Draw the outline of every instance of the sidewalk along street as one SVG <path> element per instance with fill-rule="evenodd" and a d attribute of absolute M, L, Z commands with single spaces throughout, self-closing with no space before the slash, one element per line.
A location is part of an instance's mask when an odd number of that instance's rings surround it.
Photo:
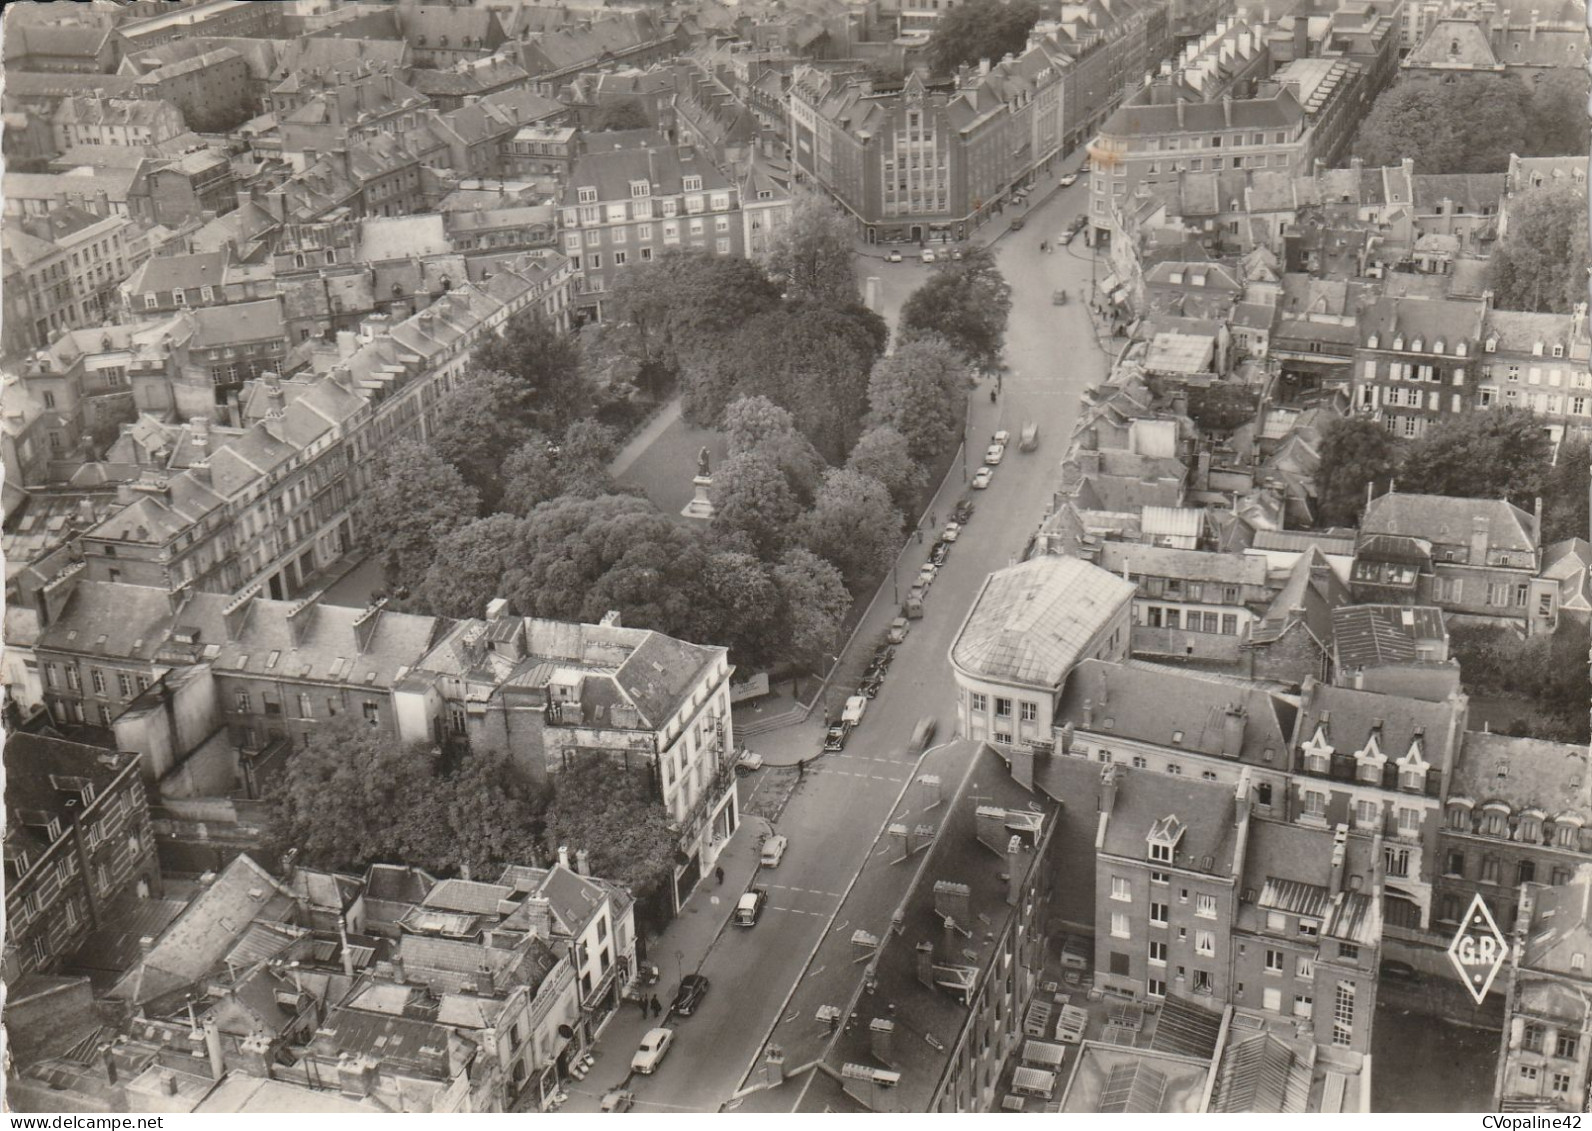
<path fill-rule="evenodd" d="M 676 1039 L 682 1043 L 691 1040 L 690 1018 L 677 1018 L 669 1012 L 682 975 L 698 971 L 727 926 L 739 895 L 750 887 L 756 873 L 760 836 L 770 828 L 762 818 L 745 818 L 717 860 L 725 875 L 721 886 L 712 873 L 705 875 L 682 909 L 661 934 L 647 944 L 647 955 L 638 963 L 659 967 L 660 981 L 645 990 L 649 997 L 656 994 L 665 1011 L 661 1017 L 644 1016 L 637 1002 L 625 1000 L 607 1022 L 594 1047 L 595 1062 L 583 1081 L 569 1081 L 568 1098 L 562 1110 L 570 1112 L 600 1112 L 602 1096 L 616 1087 L 627 1087 L 636 1093 L 636 1111 L 666 1110 L 646 1102 L 647 1077 L 632 1075 L 629 1062 L 644 1034 L 652 1028 L 684 1026 Z"/>

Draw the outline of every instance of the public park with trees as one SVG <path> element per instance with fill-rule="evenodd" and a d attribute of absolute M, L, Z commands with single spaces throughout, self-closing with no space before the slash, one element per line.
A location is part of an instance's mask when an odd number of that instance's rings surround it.
<path fill-rule="evenodd" d="M 818 664 L 838 647 L 849 616 L 886 574 L 935 467 L 944 469 L 962 436 L 970 367 L 998 359 L 1011 292 L 986 252 L 943 266 L 908 304 L 893 352 L 886 322 L 861 303 L 846 225 L 821 198 L 805 196 L 767 263 L 673 251 L 625 273 L 613 291 L 610 321 L 565 334 L 534 311 L 519 315 L 474 352 L 473 365 L 437 407 L 428 443 L 403 441 L 375 454 L 355 515 L 360 538 L 379 555 L 395 607 L 447 617 L 474 617 L 500 596 L 519 614 L 593 623 L 617 609 L 624 624 L 727 647 L 741 671 Z M 653 891 L 672 867 L 674 837 L 624 768 L 597 760 L 562 770 L 550 785 L 535 785 L 495 752 L 402 748 L 379 728 L 349 723 L 323 730 L 293 755 L 274 798 L 276 832 L 323 866 L 356 869 L 378 859 L 406 859 L 446 875 L 535 858 L 555 841 L 587 846 L 596 872 Z M 605 409 L 643 389 L 679 395 L 686 419 L 724 432 L 730 456 L 712 471 L 712 522 L 685 522 L 609 476 L 608 465 L 625 437 Z"/>

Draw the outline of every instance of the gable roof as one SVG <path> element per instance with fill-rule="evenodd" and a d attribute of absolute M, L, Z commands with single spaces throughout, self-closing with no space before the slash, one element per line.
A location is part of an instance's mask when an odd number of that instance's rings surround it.
<path fill-rule="evenodd" d="M 1418 538 L 1434 544 L 1468 545 L 1476 520 L 1486 518 L 1489 549 L 1530 552 L 1537 548 L 1533 517 L 1505 500 L 1456 498 L 1448 496 L 1390 492 L 1372 500 L 1365 510 L 1360 527 L 1361 537 L 1380 534 Z"/>

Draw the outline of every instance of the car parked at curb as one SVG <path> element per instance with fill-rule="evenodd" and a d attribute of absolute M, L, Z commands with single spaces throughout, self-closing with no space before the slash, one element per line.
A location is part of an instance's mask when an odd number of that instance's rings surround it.
<path fill-rule="evenodd" d="M 788 839 L 782 835 L 776 834 L 768 837 L 763 843 L 760 853 L 760 866 L 771 868 L 778 867 L 788 846 Z"/>
<path fill-rule="evenodd" d="M 735 772 L 742 775 L 749 774 L 761 768 L 763 764 L 762 756 L 750 750 L 743 748 L 734 765 Z"/>
<path fill-rule="evenodd" d="M 683 977 L 671 1008 L 673 1013 L 683 1016 L 692 1015 L 708 991 L 710 984 L 708 977 L 698 974 L 692 974 Z"/>
<path fill-rule="evenodd" d="M 992 479 L 992 469 L 987 466 L 979 468 L 974 474 L 972 478 L 971 485 L 974 489 L 987 489 Z"/>
<path fill-rule="evenodd" d="M 946 524 L 941 537 L 942 541 L 946 543 L 953 543 L 958 540 L 961 530 L 961 524 L 955 520 Z"/>
<path fill-rule="evenodd" d="M 631 1063 L 632 1071 L 644 1074 L 654 1073 L 672 1045 L 674 1033 L 670 1029 L 659 1027 L 648 1031 L 643 1038 L 637 1051 L 633 1056 Z"/>
<path fill-rule="evenodd" d="M 1077 173 L 1070 173 L 1062 176 L 1058 182 L 1059 187 L 1064 188 L 1070 187 L 1076 183 L 1079 178 Z"/>
<path fill-rule="evenodd" d="M 987 465 L 997 465 L 1002 461 L 1004 453 L 1004 445 L 992 444 L 986 450 L 983 462 Z"/>
<path fill-rule="evenodd" d="M 897 617 L 890 623 L 888 638 L 892 644 L 898 644 L 904 641 L 910 629 L 910 625 L 907 617 Z"/>
<path fill-rule="evenodd" d="M 887 261 L 891 263 L 901 263 L 903 258 L 901 252 L 897 249 L 892 248 L 888 252 L 886 256 Z"/>

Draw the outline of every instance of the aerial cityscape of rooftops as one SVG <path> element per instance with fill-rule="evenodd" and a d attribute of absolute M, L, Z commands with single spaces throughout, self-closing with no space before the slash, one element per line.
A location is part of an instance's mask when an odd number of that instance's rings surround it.
<path fill-rule="evenodd" d="M 1586 0 L 547 0 L 23 0 L 4 9 L 3 319 L 5 1108 L 26 1113 L 1586 1112 L 1592 1078 L 1592 772 L 1589 765 L 1592 500 Z"/>

